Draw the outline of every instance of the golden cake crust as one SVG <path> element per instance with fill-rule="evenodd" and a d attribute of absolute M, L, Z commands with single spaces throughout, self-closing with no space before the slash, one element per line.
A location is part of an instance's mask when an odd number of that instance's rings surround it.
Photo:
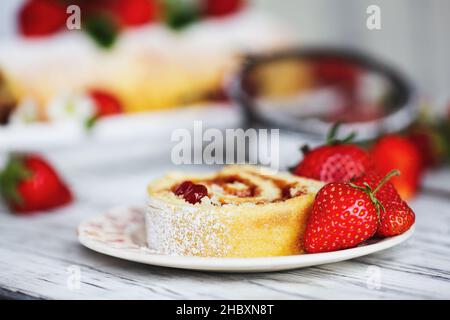
<path fill-rule="evenodd" d="M 208 175 L 187 175 L 176 173 L 156 181 L 149 186 L 149 197 L 146 218 L 149 248 L 164 254 L 217 257 L 260 257 L 289 255 L 303 253 L 302 238 L 315 195 L 322 186 L 321 182 L 297 177 L 287 174 L 268 175 L 260 166 L 227 166 L 217 173 Z M 173 187 L 186 180 L 205 185 L 208 189 L 208 197 L 204 197 L 201 202 L 194 205 L 188 203 L 181 197 L 177 197 L 172 191 Z M 254 194 L 244 194 L 249 190 L 255 187 Z"/>

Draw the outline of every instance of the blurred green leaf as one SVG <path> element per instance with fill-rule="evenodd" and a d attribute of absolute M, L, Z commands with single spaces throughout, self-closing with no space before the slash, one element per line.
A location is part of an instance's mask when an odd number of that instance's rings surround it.
<path fill-rule="evenodd" d="M 188 26 L 199 19 L 199 10 L 195 3 L 187 1 L 179 0 L 165 0 L 166 16 L 166 24 L 171 28 L 175 30 L 181 30 Z"/>
<path fill-rule="evenodd" d="M 118 25 L 114 19 L 108 15 L 103 14 L 92 16 L 87 18 L 84 24 L 83 30 L 100 46 L 104 48 L 109 48 L 113 46 L 117 38 L 119 31 Z"/>

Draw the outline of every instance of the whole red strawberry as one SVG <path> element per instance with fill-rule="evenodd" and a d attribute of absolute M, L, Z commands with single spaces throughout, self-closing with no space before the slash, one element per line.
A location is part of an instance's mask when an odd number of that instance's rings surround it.
<path fill-rule="evenodd" d="M 407 204 L 406 202 L 402 200 L 392 183 L 386 180 L 395 175 L 399 175 L 399 170 L 394 170 L 385 178 L 373 172 L 368 173 L 352 181 L 352 183 L 360 187 L 369 186 L 374 190 L 374 193 L 381 206 L 380 215 L 380 224 L 376 234 L 381 237 L 387 237 L 401 234 L 408 230 L 413 224 L 415 220 L 415 214 Z M 378 188 L 376 187 L 382 185 Z"/>
<path fill-rule="evenodd" d="M 380 212 L 380 225 L 377 231 L 377 236 L 384 237 L 388 237 L 397 235 L 401 234 L 405 232 L 414 224 L 415 220 L 415 214 L 405 201 L 399 200 L 401 201 L 394 201 L 383 203 L 383 208 Z"/>
<path fill-rule="evenodd" d="M 19 27 L 21 34 L 31 37 L 48 35 L 56 32 L 60 30 L 64 27 L 68 16 L 66 12 L 66 7 L 62 2 L 53 0 L 28 0 L 22 7 L 19 12 Z"/>
<path fill-rule="evenodd" d="M 417 124 L 408 130 L 408 137 L 411 142 L 415 144 L 420 153 L 422 160 L 422 165 L 426 168 L 433 168 L 441 165 L 445 158 L 448 147 L 445 140 L 445 136 L 442 131 L 439 124 L 432 124 L 424 122 Z"/>
<path fill-rule="evenodd" d="M 6 203 L 13 212 L 26 213 L 51 209 L 65 205 L 71 202 L 73 198 L 69 189 L 49 163 L 39 156 L 34 154 L 29 154 L 25 155 L 12 155 L 9 160 L 5 168 L 0 175 L 0 188 L 1 194 Z"/>
<path fill-rule="evenodd" d="M 103 90 L 94 89 L 89 92 L 90 97 L 94 100 L 96 109 L 95 117 L 101 117 L 123 113 L 123 107 L 121 103 L 115 96 L 108 92 Z"/>
<path fill-rule="evenodd" d="M 352 134 L 345 139 L 341 141 L 334 138 L 337 132 L 339 124 L 337 124 L 331 130 L 327 140 L 327 144 L 312 150 L 304 149 L 304 158 L 295 168 L 292 172 L 296 175 L 327 182 L 347 182 L 352 178 L 360 176 L 373 168 L 373 164 L 369 154 L 358 146 L 347 143 L 355 136 Z"/>
<path fill-rule="evenodd" d="M 204 11 L 207 16 L 220 17 L 228 15 L 236 12 L 240 10 L 244 6 L 245 2 L 244 0 L 204 0 Z"/>
<path fill-rule="evenodd" d="M 352 183 L 331 183 L 326 185 L 318 192 L 305 230 L 304 243 L 305 250 L 310 253 L 327 252 L 353 247 L 370 238 L 377 232 L 383 236 L 395 235 L 405 231 L 414 223 L 414 215 L 407 205 L 401 200 L 395 201 L 389 198 L 393 196 L 391 186 L 383 187 L 391 177 L 398 174 L 398 170 L 393 170 L 378 182 L 374 188 L 369 185 L 372 178 L 367 179 L 361 186 Z M 376 195 L 383 188 L 382 194 L 388 202 L 387 211 Z"/>
<path fill-rule="evenodd" d="M 376 169 L 383 175 L 394 169 L 398 169 L 401 173 L 399 177 L 394 177 L 391 181 L 399 193 L 402 199 L 406 200 L 412 198 L 417 192 L 421 178 L 422 170 L 422 160 L 419 149 L 408 138 L 397 135 L 387 135 L 378 140 L 371 150 L 372 155 Z"/>
<path fill-rule="evenodd" d="M 369 192 L 365 192 L 346 183 L 331 183 L 326 185 L 318 192 L 306 227 L 304 239 L 304 248 L 309 253 L 314 253 L 334 251 L 342 249 L 354 247 L 373 236 L 377 230 L 378 226 L 378 210 L 377 206 Z"/>

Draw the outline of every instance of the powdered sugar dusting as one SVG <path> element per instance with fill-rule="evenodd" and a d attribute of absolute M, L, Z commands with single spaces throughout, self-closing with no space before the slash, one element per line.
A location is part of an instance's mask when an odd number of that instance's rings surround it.
<path fill-rule="evenodd" d="M 150 249 L 162 254 L 177 255 L 212 256 L 226 256 L 230 248 L 227 243 L 226 220 L 226 215 L 219 214 L 215 210 L 213 206 L 198 205 L 187 205 L 169 204 L 154 198 L 150 198 L 147 205 L 146 220 L 148 245 Z"/>

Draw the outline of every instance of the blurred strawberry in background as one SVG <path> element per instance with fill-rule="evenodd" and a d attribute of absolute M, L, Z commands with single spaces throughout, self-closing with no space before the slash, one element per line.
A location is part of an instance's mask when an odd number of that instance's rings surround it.
<path fill-rule="evenodd" d="M 410 199 L 417 193 L 423 169 L 422 160 L 419 149 L 409 138 L 398 135 L 387 135 L 380 138 L 371 149 L 371 154 L 376 168 L 381 175 L 385 175 L 393 169 L 397 169 L 400 171 L 401 175 L 391 179 L 392 184 L 394 185 L 403 200 Z"/>
<path fill-rule="evenodd" d="M 91 117 L 87 119 L 85 125 L 87 129 L 91 129 L 97 122 L 101 118 L 124 113 L 123 105 L 116 96 L 109 92 L 102 90 L 97 89 L 93 89 L 88 92 L 90 97 L 94 103 L 94 113 Z"/>
<path fill-rule="evenodd" d="M 121 102 L 112 94 L 106 91 L 95 89 L 89 92 L 89 96 L 94 100 L 95 106 L 95 117 L 100 118 L 98 117 L 103 117 L 123 113 L 123 108 Z"/>
<path fill-rule="evenodd" d="M 236 12 L 240 10 L 244 6 L 245 2 L 244 0 L 204 0 L 204 11 L 207 16 L 218 17 L 225 16 Z"/>
<path fill-rule="evenodd" d="M 219 17 L 231 15 L 244 7 L 245 0 L 205 0 L 194 2 L 179 0 L 74 0 L 70 2 L 59 0 L 27 0 L 19 11 L 19 29 L 22 35 L 29 37 L 50 35 L 63 30 L 69 15 L 66 11 L 68 5 L 74 4 L 79 6 L 81 10 L 82 29 L 102 47 L 108 48 L 112 46 L 118 34 L 124 29 L 144 25 L 155 21 L 164 22 L 173 29 L 180 29 L 203 17 Z"/>
<path fill-rule="evenodd" d="M 53 167 L 41 156 L 34 154 L 16 154 L 11 156 L 3 171 L 0 174 L 0 192 L 5 202 L 11 211 L 24 214 L 57 208 L 70 203 L 73 199 L 72 193 Z"/>
<path fill-rule="evenodd" d="M 344 60 L 333 58 L 327 58 L 319 61 L 318 63 L 314 64 L 314 70 L 315 78 L 319 81 L 321 85 L 335 85 L 346 91 L 347 93 L 351 93 L 353 94 L 356 90 L 358 83 L 363 72 L 354 64 L 348 62 Z"/>
<path fill-rule="evenodd" d="M 89 1 L 75 0 L 72 2 L 66 2 L 58 0 L 28 0 L 21 8 L 19 12 L 19 28 L 23 36 L 43 36 L 52 34 L 57 32 L 63 30 L 69 15 L 66 11 L 68 5 L 72 4 L 79 5 L 82 13 L 81 18 L 85 24 L 93 19 L 108 19 L 111 29 L 115 29 L 119 27 L 132 27 L 142 25 L 153 21 L 156 19 L 158 8 L 156 0 L 93 0 Z"/>
<path fill-rule="evenodd" d="M 435 106 L 425 103 L 421 108 L 419 116 L 415 123 L 405 132 L 407 136 L 417 147 L 420 151 L 423 165 L 427 169 L 433 169 L 446 164 L 450 164 L 450 105 L 448 111 L 448 116 L 438 116 L 432 112 Z"/>
<path fill-rule="evenodd" d="M 112 7 L 114 12 L 119 19 L 121 23 L 126 26 L 138 26 L 152 21 L 156 19 L 157 13 L 157 0 L 118 0 L 113 2 Z"/>
<path fill-rule="evenodd" d="M 66 6 L 64 3 L 52 0 L 30 0 L 25 2 L 19 13 L 19 29 L 22 34 L 29 37 L 44 36 L 59 31 L 64 27 L 67 19 Z"/>
<path fill-rule="evenodd" d="M 420 125 L 416 125 L 409 130 L 408 135 L 409 139 L 414 143 L 419 150 L 422 159 L 422 163 L 425 168 L 434 168 L 438 166 L 443 163 L 447 151 L 446 148 L 446 142 L 444 138 L 439 131 L 435 128 L 431 126 L 427 126 L 418 124 Z"/>

